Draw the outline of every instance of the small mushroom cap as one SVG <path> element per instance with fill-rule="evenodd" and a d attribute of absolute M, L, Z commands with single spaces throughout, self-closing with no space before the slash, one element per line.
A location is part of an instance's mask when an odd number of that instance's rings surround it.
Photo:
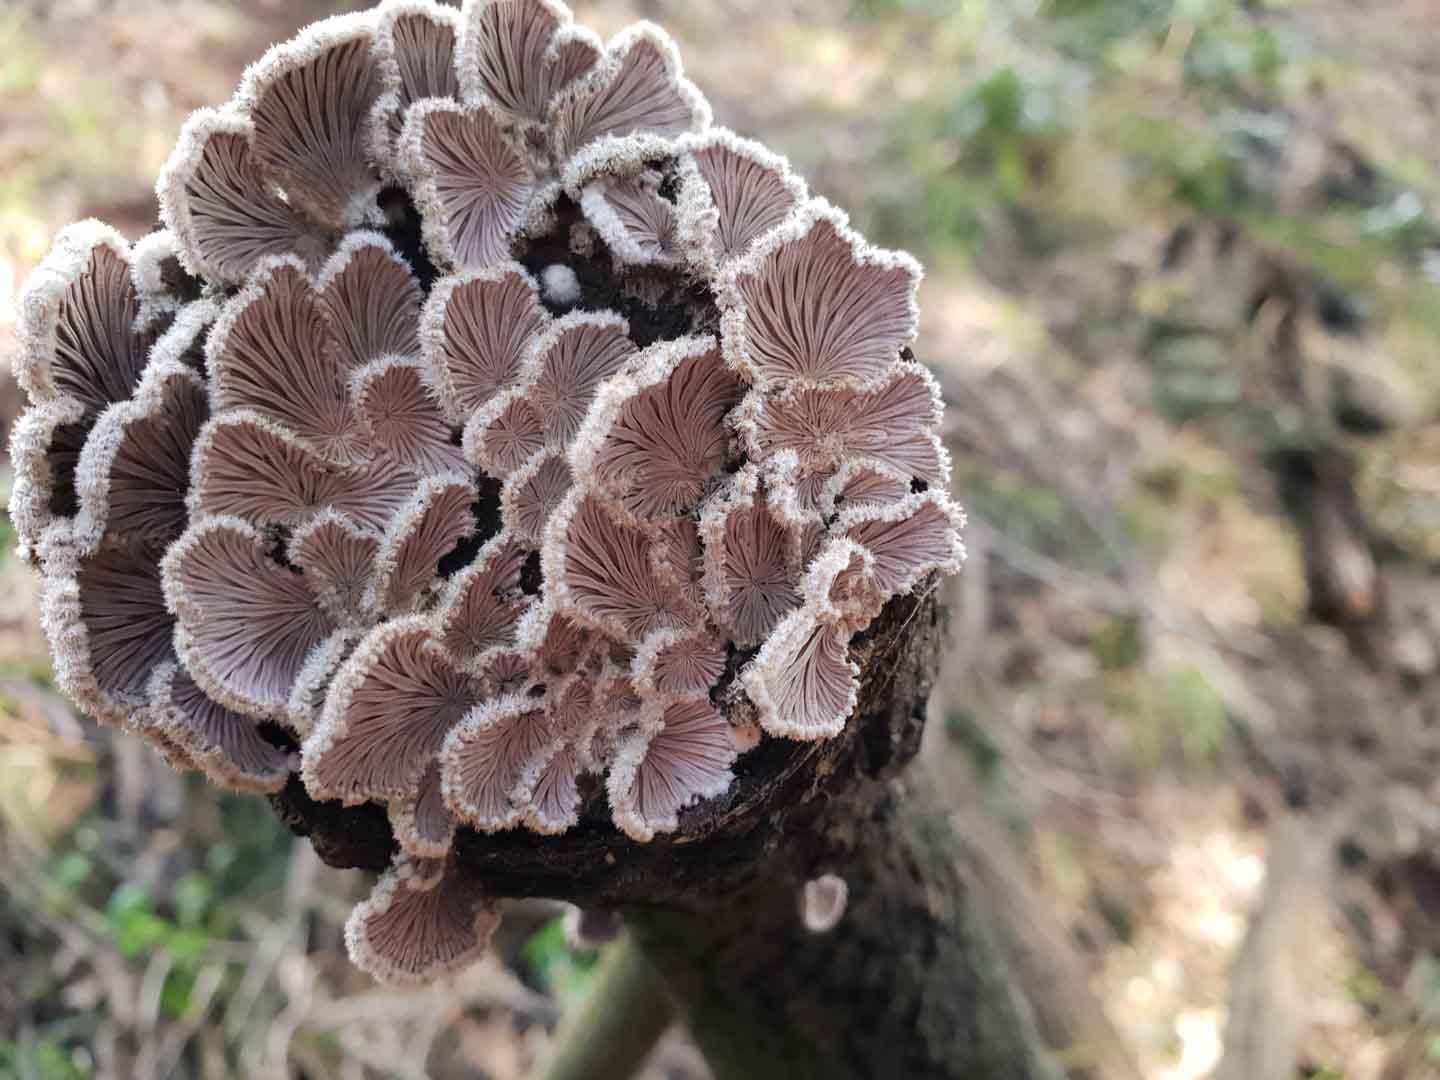
<path fill-rule="evenodd" d="M 560 504 L 572 485 L 572 469 L 563 455 L 543 450 L 514 473 L 504 485 L 501 506 L 503 520 L 515 535 L 536 548 L 542 543 L 549 517 Z"/>
<path fill-rule="evenodd" d="M 375 573 L 380 542 L 378 537 L 333 508 L 325 508 L 294 533 L 288 545 L 288 559 L 305 574 L 321 606 L 338 622 L 361 624 L 368 622 L 373 613 L 366 594 Z"/>
<path fill-rule="evenodd" d="M 216 516 L 195 523 L 166 551 L 161 567 L 166 603 L 176 616 L 175 647 L 186 669 L 218 704 L 253 717 L 284 719 L 291 691 L 310 653 L 336 628 L 303 576 L 289 573 L 270 558 L 270 544 L 262 533 L 240 518 Z"/>
<path fill-rule="evenodd" d="M 660 194 L 661 177 L 658 173 L 646 172 L 638 175 L 597 179 L 585 187 L 580 200 L 584 214 L 607 244 L 613 256 L 623 264 L 641 266 L 651 265 L 670 266 L 679 262 L 679 218 L 675 205 Z"/>
<path fill-rule="evenodd" d="M 525 223 L 537 181 L 525 155 L 512 141 L 496 115 L 484 102 L 466 106 L 443 98 L 429 98 L 415 104 L 408 110 L 400 145 L 401 164 L 413 182 L 416 201 L 422 213 L 426 245 L 435 261 L 462 269 L 482 269 L 508 258 L 511 242 Z"/>
<path fill-rule="evenodd" d="M 366 599 L 371 606 L 393 616 L 407 614 L 423 603 L 434 586 L 440 562 L 463 540 L 474 534 L 477 524 L 472 508 L 479 502 L 479 493 L 475 486 L 461 474 L 450 473 L 424 478 L 409 500 L 395 515 L 377 553 L 375 577 Z"/>
<path fill-rule="evenodd" d="M 16 528 L 21 558 L 37 561 L 44 541 L 69 543 L 72 516 L 78 508 L 77 467 L 88 431 L 85 407 L 73 398 L 61 398 L 30 405 L 17 419 L 11 433 L 9 452 L 15 476 L 8 507 L 9 518 Z"/>
<path fill-rule="evenodd" d="M 875 564 L 872 575 L 876 588 L 885 596 L 909 593 L 922 578 L 935 571 L 947 574 L 957 573 L 963 564 L 965 553 L 959 534 L 964 522 L 963 514 L 941 492 L 925 492 L 892 505 L 872 508 L 860 507 L 843 512 L 835 524 L 841 534 L 855 541 L 874 556 Z"/>
<path fill-rule="evenodd" d="M 138 383 L 151 345 L 163 327 L 136 332 L 141 301 L 130 262 L 130 246 L 116 231 L 93 218 L 70 226 L 60 232 L 45 259 L 32 271 L 22 289 L 19 310 L 15 372 L 21 387 L 38 403 L 67 397 L 79 402 L 91 416 L 111 404 L 128 399 Z"/>
<path fill-rule="evenodd" d="M 382 90 L 382 75 L 372 50 L 373 17 L 370 12 L 332 17 L 310 25 L 289 41 L 275 46 L 246 70 L 236 96 L 237 104 L 248 112 L 254 124 L 253 151 L 264 170 L 280 184 L 292 204 L 302 207 L 311 219 L 332 227 L 354 226 L 374 216 L 379 180 L 369 161 L 368 133 L 371 111 Z"/>
<path fill-rule="evenodd" d="M 807 931 L 816 934 L 828 933 L 837 927 L 844 915 L 848 901 L 849 889 L 845 879 L 832 873 L 827 873 L 806 882 L 802 888 L 799 900 L 799 909 L 801 921 Z"/>
<path fill-rule="evenodd" d="M 464 95 L 467 100 L 489 99 L 521 121 L 540 123 L 556 93 L 590 71 L 599 62 L 604 46 L 592 32 L 573 24 L 569 8 L 555 0 L 469 0 L 465 6 L 465 26 L 460 63 Z"/>
<path fill-rule="evenodd" d="M 844 386 L 827 388 L 807 387 L 774 397 L 752 390 L 735 420 L 754 459 L 764 461 L 785 450 L 795 453 L 801 478 L 826 473 L 816 480 L 822 485 L 828 474 L 846 462 L 862 458 L 934 487 L 948 485 L 949 460 L 935 432 L 941 411 L 939 392 L 932 376 L 917 364 L 896 362 L 884 379 L 866 391 Z M 820 486 L 808 502 L 818 505 Z"/>
<path fill-rule="evenodd" d="M 705 590 L 709 608 L 739 647 L 751 647 L 765 640 L 782 616 L 799 602 L 800 557 L 796 531 L 775 515 L 769 502 L 759 494 L 757 469 L 748 465 L 733 477 L 729 488 L 718 492 L 703 508 L 699 527 L 704 540 Z"/>
<path fill-rule="evenodd" d="M 629 641 L 638 641 L 656 630 L 691 625 L 696 615 L 675 582 L 653 573 L 653 540 L 649 534 L 622 521 L 593 496 L 573 491 L 551 518 L 541 559 L 548 586 L 563 608 L 581 622 Z"/>
<path fill-rule="evenodd" d="M 422 322 L 423 353 L 439 380 L 453 420 L 462 421 L 493 398 L 501 390 L 518 382 L 529 343 L 546 327 L 549 319 L 539 302 L 536 284 L 519 264 L 505 262 L 481 271 L 464 272 L 438 281 L 427 301 Z"/>
<path fill-rule="evenodd" d="M 160 174 L 156 186 L 162 220 L 176 238 L 179 262 L 192 275 L 227 282 L 240 282 L 262 258 L 292 253 L 310 265 L 318 265 L 330 247 L 328 229 L 314 224 L 275 191 L 255 150 L 255 124 L 243 110 L 233 108 L 196 110 L 182 129 L 180 138 Z"/>
<path fill-rule="evenodd" d="M 694 696 L 707 694 L 719 681 L 726 668 L 727 652 L 723 640 L 707 628 L 685 631 L 670 629 L 657 631 L 641 643 L 632 664 L 632 675 L 635 685 L 643 692 L 664 696 Z"/>
<path fill-rule="evenodd" d="M 803 606 L 784 616 L 751 663 L 741 673 L 741 684 L 758 710 L 761 726 L 770 735 L 806 740 L 832 737 L 842 730 L 858 698 L 858 667 L 848 657 L 849 630 L 819 621 L 813 611 Z"/>
<path fill-rule="evenodd" d="M 386 237 L 374 231 L 359 230 L 349 233 L 321 269 L 316 280 L 321 307 L 329 317 L 329 328 L 339 347 L 342 371 L 347 374 L 382 356 L 414 357 L 420 353 L 419 328 L 422 294 L 414 275 Z"/>
<path fill-rule="evenodd" d="M 80 504 L 74 527 L 74 540 L 83 552 L 93 553 L 103 538 L 145 540 L 163 546 L 178 537 L 188 523 L 185 498 L 192 446 L 209 410 L 203 380 L 182 364 L 150 369 L 133 399 L 110 406 L 95 424 L 82 450 L 76 470 L 76 485 Z"/>
<path fill-rule="evenodd" d="M 732 778 L 731 767 L 737 756 L 730 725 L 705 697 L 671 702 L 636 733 L 622 740 L 611 769 L 608 790 L 616 823 L 635 840 L 648 843 L 656 833 L 676 830 L 680 811 L 698 800 L 719 795 L 729 787 Z"/>
<path fill-rule="evenodd" d="M 444 801 L 462 821 L 488 833 L 513 827 L 523 818 L 534 780 L 547 761 L 554 739 L 554 728 L 543 706 L 527 696 L 509 696 L 485 702 L 470 712 L 449 734 L 440 755 Z"/>
<path fill-rule="evenodd" d="M 456 98 L 460 93 L 456 56 L 461 24 L 459 13 L 432 0 L 383 0 L 373 36 L 373 49 L 384 89 L 370 110 L 369 154 L 388 176 L 395 172 L 395 147 L 402 131 L 404 111 L 416 101 L 429 97 Z"/>
<path fill-rule="evenodd" d="M 211 419 L 201 430 L 192 451 L 191 484 L 188 500 L 191 515 L 237 516 L 256 525 L 300 526 L 325 507 L 333 508 L 376 534 L 383 532 L 414 489 L 413 475 L 392 462 L 344 466 L 330 463 L 279 424 L 252 410 L 235 408 Z"/>
<path fill-rule="evenodd" d="M 553 147 L 558 158 L 569 158 L 586 145 L 600 138 L 646 134 L 671 137 L 708 127 L 711 117 L 709 106 L 696 86 L 684 77 L 679 55 L 669 37 L 656 25 L 641 22 L 618 34 L 607 46 L 605 56 L 596 70 L 556 98 L 547 118 Z"/>
<path fill-rule="evenodd" d="M 443 858 L 451 849 L 457 825 L 455 818 L 443 801 L 438 760 L 434 760 L 426 768 L 415 794 L 389 802 L 389 817 L 397 842 L 406 854 L 429 859 Z"/>
<path fill-rule="evenodd" d="M 167 608 L 158 564 L 162 549 L 144 540 L 104 544 L 93 555 L 79 556 L 72 547 L 56 547 L 50 554 L 42 591 L 41 622 L 49 641 L 57 681 L 63 691 L 99 720 L 125 727 L 149 703 L 148 680 L 156 666 L 172 658 L 173 620 Z"/>
<path fill-rule="evenodd" d="M 661 343 L 636 356 L 630 370 L 603 385 L 570 453 L 573 469 L 600 489 L 618 499 L 627 512 L 641 519 L 662 518 L 696 508 L 707 486 L 713 484 L 729 457 L 729 434 L 724 420 L 741 395 L 740 382 L 726 369 L 714 338 L 696 337 Z"/>
<path fill-rule="evenodd" d="M 374 629 L 363 639 L 335 677 L 318 724 L 302 746 L 303 780 L 314 798 L 338 798 L 350 805 L 376 798 L 402 799 L 413 793 L 450 732 L 480 697 L 478 686 L 438 646 L 431 623 L 421 616 L 393 620 Z"/>
<path fill-rule="evenodd" d="M 417 359 L 401 356 L 381 356 L 353 373 L 351 394 L 362 426 L 368 436 L 370 452 L 382 454 L 418 475 L 432 475 L 468 471 L 461 449 L 454 441 L 452 429 L 445 417 L 443 406 L 427 365 Z"/>
<path fill-rule="evenodd" d="M 849 227 L 846 215 L 817 198 L 803 206 L 781 225 L 771 230 L 725 272 L 720 286 L 729 361 L 761 385 L 867 383 L 884 375 L 915 334 L 918 317 L 916 293 L 923 271 L 909 255 L 873 248 Z"/>
<path fill-rule="evenodd" d="M 240 293 L 229 302 L 211 332 L 206 349 L 207 369 L 211 379 L 212 411 L 218 415 L 228 409 L 247 408 L 282 425 L 308 446 L 332 462 L 350 462 L 363 458 L 362 433 L 350 401 L 347 384 L 349 372 L 325 310 L 302 263 L 291 256 L 262 260 Z"/>
<path fill-rule="evenodd" d="M 252 718 L 234 712 L 216 703 L 177 665 L 165 662 L 155 669 L 149 685 L 152 706 L 137 720 L 142 730 L 165 739 L 184 753 L 186 762 L 202 771 L 211 782 L 233 790 L 255 792 L 274 792 L 283 787 L 297 763 L 290 752 L 265 740 Z"/>
<path fill-rule="evenodd" d="M 618 372 L 636 353 L 628 337 L 629 325 L 623 317 L 607 312 L 594 313 L 576 312 L 558 319 L 536 340 L 526 361 L 526 380 L 529 384 L 528 397 L 543 419 L 547 448 L 565 451 L 578 432 L 597 390 L 603 381 Z"/>
<path fill-rule="evenodd" d="M 500 919 L 497 911 L 478 884 L 465 876 L 451 861 L 433 862 L 401 856 L 378 882 L 367 900 L 356 906 L 345 926 L 346 947 L 355 965 L 383 982 L 398 984 L 423 982 L 471 963 L 484 950 Z"/>
<path fill-rule="evenodd" d="M 450 581 L 439 609 L 440 634 L 449 652 L 464 664 L 480 663 L 492 650 L 513 644 L 519 620 L 530 601 L 521 591 L 521 575 L 531 552 L 512 534 L 502 533 L 487 542 L 473 562 Z"/>
<path fill-rule="evenodd" d="M 714 210 L 714 219 L 690 225 L 703 233 L 689 241 L 709 247 L 721 264 L 745 255 L 754 241 L 786 220 L 809 197 L 805 183 L 791 171 L 787 162 L 758 143 L 741 138 L 726 128 L 714 128 L 700 134 L 680 137 L 676 147 L 682 156 L 682 169 L 691 170 L 703 184 L 706 200 Z"/>

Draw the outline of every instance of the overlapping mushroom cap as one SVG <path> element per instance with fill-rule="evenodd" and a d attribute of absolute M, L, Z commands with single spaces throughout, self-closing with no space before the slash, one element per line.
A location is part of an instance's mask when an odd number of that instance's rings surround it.
<path fill-rule="evenodd" d="M 644 23 L 603 44 L 555 0 L 470 0 L 460 13 L 425 0 L 401 0 L 312 26 L 250 68 L 232 102 L 191 118 L 158 184 L 164 229 L 134 246 L 94 221 L 69 228 L 31 280 L 22 305 L 20 376 L 31 402 L 13 440 L 17 479 L 12 508 L 23 550 L 45 577 L 45 617 L 61 685 L 86 709 L 151 741 L 173 762 L 235 787 L 275 791 L 297 770 L 313 798 L 386 804 L 401 854 L 348 928 L 352 956 L 383 978 L 424 978 L 482 950 L 497 916 L 483 889 L 450 856 L 456 829 L 561 832 L 606 816 L 638 842 L 675 829 L 692 803 L 723 796 L 754 733 L 813 740 L 841 732 L 857 698 L 850 644 L 891 599 L 962 559 L 934 380 L 908 357 L 920 268 L 906 255 L 873 249 L 771 152 L 717 128 L 664 33 Z"/>

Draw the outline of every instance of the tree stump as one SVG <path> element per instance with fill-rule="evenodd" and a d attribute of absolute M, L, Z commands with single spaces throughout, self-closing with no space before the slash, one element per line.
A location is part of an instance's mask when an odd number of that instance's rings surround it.
<path fill-rule="evenodd" d="M 772 1077 L 871 1080 L 880 1076 L 1023 1080 L 1051 1076 L 1028 1005 L 1017 989 L 963 873 L 945 801 L 920 768 L 908 769 L 919 748 L 927 701 L 944 636 L 943 613 L 931 582 L 893 601 L 851 648 L 863 674 L 859 702 L 843 736 L 815 743 L 765 740 L 739 763 L 732 791 L 684 813 L 677 833 L 640 845 L 617 831 L 599 814 L 586 814 L 578 828 L 554 838 L 519 831 L 488 835 L 463 830 L 455 841 L 460 863 L 495 896 L 556 898 L 618 913 L 665 981 L 719 1080 Z M 383 871 L 396 847 L 381 809 L 313 802 L 294 777 L 271 801 L 280 817 L 331 865 Z M 848 886 L 847 908 L 833 930 L 812 933 L 800 918 L 800 896 L 805 883 L 825 873 L 840 876 Z"/>

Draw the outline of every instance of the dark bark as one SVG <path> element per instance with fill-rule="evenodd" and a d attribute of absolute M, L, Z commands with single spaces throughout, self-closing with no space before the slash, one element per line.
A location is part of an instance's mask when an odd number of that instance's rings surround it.
<path fill-rule="evenodd" d="M 636 939 L 663 974 L 719 1079 L 922 1077 L 1022 1080 L 1049 1076 L 1032 1017 L 993 940 L 981 905 L 964 877 L 946 803 L 919 770 L 904 771 L 917 752 L 944 627 L 932 590 L 894 600 L 852 651 L 863 672 L 859 705 L 843 737 L 811 745 L 768 739 L 742 761 L 730 794 L 687 812 L 676 835 L 643 845 L 631 842 L 596 815 L 561 837 L 461 834 L 456 843 L 462 865 L 499 896 L 548 896 L 621 912 Z M 295 783 L 273 799 L 287 825 L 311 836 L 321 857 L 334 864 L 383 869 L 391 846 L 382 815 L 311 802 Z M 846 879 L 850 903 L 839 925 L 826 935 L 806 932 L 799 918 L 799 892 L 806 881 L 827 872 Z M 737 699 L 727 706 L 736 713 L 749 706 Z"/>

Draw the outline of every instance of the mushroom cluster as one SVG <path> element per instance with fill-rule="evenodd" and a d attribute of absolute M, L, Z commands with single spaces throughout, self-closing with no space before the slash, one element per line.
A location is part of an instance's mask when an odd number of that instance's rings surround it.
<path fill-rule="evenodd" d="M 62 688 L 93 715 L 150 741 L 172 762 L 236 789 L 276 791 L 297 771 L 312 798 L 386 805 L 401 853 L 347 926 L 352 957 L 381 978 L 419 979 L 464 962 L 483 948 L 497 917 L 483 885 L 454 864 L 455 830 L 559 832 L 606 817 L 639 843 L 676 828 L 685 808 L 728 791 L 739 757 L 763 735 L 814 740 L 839 734 L 857 700 L 851 642 L 892 598 L 963 558 L 933 378 L 910 358 L 920 268 L 908 255 L 874 249 L 770 151 L 717 127 L 662 30 L 642 23 L 603 43 L 556 0 L 469 0 L 460 11 L 426 0 L 401 0 L 315 24 L 250 67 L 231 103 L 189 119 L 157 185 L 164 228 L 133 245 L 94 220 L 67 228 L 24 290 L 18 375 L 31 403 L 15 431 L 13 515 L 23 552 L 44 576 L 44 619 Z"/>

